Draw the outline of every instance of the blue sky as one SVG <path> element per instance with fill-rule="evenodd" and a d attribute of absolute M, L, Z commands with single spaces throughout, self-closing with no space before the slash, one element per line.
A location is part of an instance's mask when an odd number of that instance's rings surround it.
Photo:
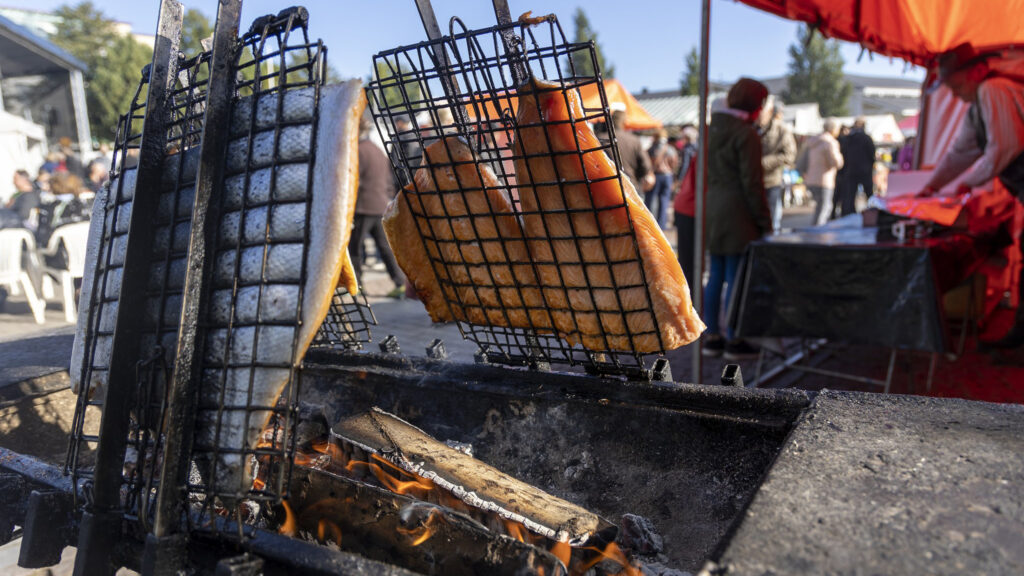
<path fill-rule="evenodd" d="M 513 18 L 526 11 L 556 14 L 571 38 L 573 11 L 583 5 L 607 57 L 615 66 L 617 78 L 631 91 L 677 88 L 684 66 L 683 55 L 700 42 L 700 0 L 590 0 L 509 0 Z M 426 39 L 412 0 L 244 0 L 242 30 L 256 17 L 300 2 L 311 11 L 310 35 L 322 38 L 329 48 L 329 62 L 344 76 L 367 76 L 374 52 Z M 787 47 L 795 41 L 797 25 L 731 0 L 712 0 L 712 13 L 710 77 L 715 80 L 729 81 L 741 76 L 768 77 L 786 74 L 788 59 Z M 859 63 L 860 46 L 844 43 L 842 52 L 846 62 L 845 70 L 849 73 L 922 79 L 925 71 L 876 55 L 871 59 L 866 53 Z M 151 33 L 155 30 L 158 0 L 93 0 L 110 17 L 131 23 L 138 32 Z M 469 27 L 485 27 L 494 23 L 490 0 L 434 0 L 433 4 L 443 30 L 450 17 L 458 14 Z M 3 5 L 47 11 L 67 2 L 63 0 L 0 0 Z M 183 0 L 186 7 L 198 8 L 214 19 L 217 0 Z"/>

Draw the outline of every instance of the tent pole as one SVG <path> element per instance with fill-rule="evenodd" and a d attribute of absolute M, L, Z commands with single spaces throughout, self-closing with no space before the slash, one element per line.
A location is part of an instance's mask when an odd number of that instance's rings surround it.
<path fill-rule="evenodd" d="M 703 317 L 703 269 L 705 213 L 704 202 L 706 196 L 708 153 L 707 146 L 708 74 L 710 23 L 710 0 L 702 0 L 701 37 L 699 91 L 699 130 L 698 161 L 696 167 L 695 220 L 694 233 L 694 278 L 689 279 L 694 306 L 698 313 Z M 699 340 L 693 344 L 692 374 L 691 378 L 693 383 L 702 383 L 702 363 L 701 344 Z"/>

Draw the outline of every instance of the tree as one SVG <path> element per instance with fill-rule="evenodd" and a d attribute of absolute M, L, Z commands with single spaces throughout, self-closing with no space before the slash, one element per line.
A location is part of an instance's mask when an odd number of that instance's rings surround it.
<path fill-rule="evenodd" d="M 594 44 L 594 50 L 598 67 L 604 78 L 614 78 L 615 66 L 605 60 L 600 45 L 597 39 L 597 34 L 591 27 L 589 21 L 582 8 L 577 8 L 574 18 L 575 32 L 574 43 L 583 43 L 593 40 Z M 597 75 L 589 51 L 581 50 L 574 50 L 570 56 L 571 60 L 571 67 L 567 61 L 565 66 L 566 74 L 584 77 Z"/>
<path fill-rule="evenodd" d="M 121 114 L 126 113 L 140 80 L 142 68 L 152 60 L 152 49 L 138 42 L 132 37 L 118 33 L 113 24 L 92 2 L 84 1 L 74 6 L 63 5 L 54 12 L 59 18 L 52 41 L 86 65 L 84 79 L 90 126 L 93 136 L 100 140 L 112 140 Z"/>
<path fill-rule="evenodd" d="M 694 46 L 689 53 L 685 57 L 685 69 L 681 85 L 681 95 L 686 96 L 699 95 L 700 65 L 699 53 Z"/>
<path fill-rule="evenodd" d="M 783 95 L 785 101 L 793 103 L 818 102 L 821 115 L 826 117 L 846 115 L 848 102 L 852 89 L 851 84 L 843 79 L 843 70 L 844 60 L 840 54 L 838 42 L 834 40 L 825 40 L 820 34 L 816 34 L 809 26 L 803 25 L 798 29 L 797 42 L 789 47 L 790 61 L 787 88 Z"/>
<path fill-rule="evenodd" d="M 214 27 L 206 15 L 196 9 L 188 8 L 183 17 L 180 51 L 184 53 L 187 57 L 191 57 L 203 51 L 202 40 L 211 37 L 214 32 Z"/>
<path fill-rule="evenodd" d="M 379 59 L 376 63 L 375 75 L 381 86 L 377 97 L 381 100 L 381 104 L 389 108 L 395 108 L 404 107 L 404 102 L 412 103 L 415 107 L 422 108 L 422 103 L 417 104 L 422 98 L 421 86 L 417 80 L 410 79 L 403 82 L 395 78 L 396 73 L 392 64 Z M 408 73 L 404 65 L 399 64 L 398 75 L 407 77 Z"/>

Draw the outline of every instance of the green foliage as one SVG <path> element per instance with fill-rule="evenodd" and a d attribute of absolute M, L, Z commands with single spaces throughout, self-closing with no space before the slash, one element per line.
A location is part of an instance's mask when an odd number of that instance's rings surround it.
<path fill-rule="evenodd" d="M 214 31 L 214 26 L 205 14 L 196 9 L 189 8 L 185 12 L 182 25 L 182 33 L 180 49 L 187 57 L 191 57 L 203 51 L 202 40 L 211 37 Z"/>
<path fill-rule="evenodd" d="M 681 95 L 686 96 L 694 96 L 699 94 L 700 68 L 700 61 L 699 54 L 695 46 L 685 57 L 685 69 L 681 84 Z"/>
<path fill-rule="evenodd" d="M 582 8 L 577 8 L 574 18 L 575 32 L 574 43 L 583 43 L 593 40 L 594 44 L 594 50 L 598 67 L 604 78 L 615 78 L 615 66 L 605 61 L 596 33 L 591 27 L 589 21 Z M 577 77 L 597 76 L 589 51 L 580 51 L 571 53 L 572 66 L 567 62 L 565 66 L 567 75 L 572 75 L 574 70 Z"/>
<path fill-rule="evenodd" d="M 798 29 L 797 42 L 789 46 L 790 62 L 787 80 L 788 88 L 782 96 L 785 101 L 791 103 L 818 102 L 822 117 L 846 115 L 848 102 L 852 89 L 851 84 L 843 79 L 843 70 L 844 61 L 839 51 L 838 41 L 826 40 L 819 34 L 815 34 L 806 24 Z"/>
<path fill-rule="evenodd" d="M 383 61 L 376 61 L 375 76 L 381 86 L 377 96 L 387 108 L 405 108 L 405 102 L 413 103 L 415 107 L 422 109 L 422 105 L 416 106 L 416 102 L 422 99 L 422 90 L 418 81 L 412 79 L 403 81 L 396 77 L 393 67 Z M 405 65 L 399 65 L 399 75 L 404 75 L 406 71 Z M 403 96 L 403 88 L 405 93 Z"/>
<path fill-rule="evenodd" d="M 152 60 L 152 48 L 140 43 L 130 36 L 123 36 L 116 32 L 111 19 L 107 18 L 99 8 L 89 1 L 84 1 L 74 6 L 63 5 L 54 12 L 60 19 L 57 29 L 51 40 L 86 65 L 84 79 L 90 126 L 93 136 L 102 141 L 110 141 L 114 137 L 119 116 L 127 112 L 140 80 L 141 69 Z"/>

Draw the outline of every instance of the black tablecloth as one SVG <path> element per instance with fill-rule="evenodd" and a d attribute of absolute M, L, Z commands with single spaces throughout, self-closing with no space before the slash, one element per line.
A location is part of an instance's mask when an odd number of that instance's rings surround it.
<path fill-rule="evenodd" d="M 964 281 L 1001 242 L 996 232 L 980 235 L 946 231 L 933 237 L 901 243 L 884 237 L 877 228 L 863 228 L 856 214 L 825 227 L 774 236 L 755 242 L 748 248 L 730 312 L 730 323 L 738 337 L 809 337 L 902 349 L 941 352 L 951 349 L 940 302 L 942 294 Z"/>

